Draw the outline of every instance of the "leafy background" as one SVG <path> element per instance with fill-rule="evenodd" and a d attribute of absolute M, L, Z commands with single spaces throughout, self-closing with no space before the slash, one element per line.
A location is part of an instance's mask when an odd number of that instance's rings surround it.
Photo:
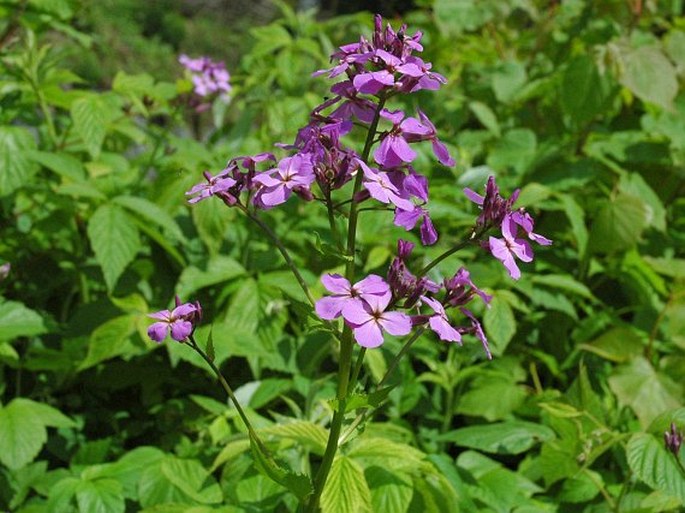
<path fill-rule="evenodd" d="M 167 306 L 173 294 L 201 300 L 208 321 L 197 334 L 205 342 L 211 326 L 217 360 L 268 442 L 291 467 L 307 472 L 322 454 L 334 395 L 336 348 L 323 332 L 308 332 L 302 295 L 272 246 L 218 201 L 187 207 L 182 196 L 204 169 L 221 170 L 228 157 L 270 149 L 275 141 L 289 142 L 327 89 L 323 80 L 309 78 L 336 46 L 370 32 L 371 14 L 332 4 L 319 14 L 282 3 L 244 2 L 244 9 L 228 12 L 224 2 L 40 0 L 0 1 L 0 259 L 13 267 L 0 286 L 0 509 L 25 513 L 222 512 L 295 511 L 296 497 L 258 472 L 243 428 L 201 360 L 175 343 L 158 346 L 146 340 L 147 313 Z M 416 166 L 431 179 L 431 208 L 442 242 L 417 258 L 416 266 L 429 261 L 470 226 L 476 213 L 460 192 L 465 185 L 478 190 L 492 173 L 506 192 L 522 187 L 519 203 L 535 213 L 539 230 L 556 243 L 540 251 L 519 282 L 511 282 L 499 263 L 471 249 L 437 267 L 436 280 L 466 263 L 476 283 L 495 295 L 491 310 L 481 312 L 496 358 L 487 362 L 475 341 L 459 349 L 425 335 L 399 370 L 384 408 L 362 432 L 352 432 L 335 463 L 321 503 L 323 511 L 608 512 L 680 511 L 685 505 L 684 454 L 668 454 L 661 439 L 671 422 L 685 428 L 685 200 L 685 21 L 682 1 L 421 0 L 378 5 L 384 15 L 423 31 L 427 59 L 450 81 L 438 94 L 420 93 L 417 100 L 459 157 L 456 169 L 435 168 L 428 154 L 421 154 Z M 268 214 L 269 222 L 292 249 L 312 286 L 339 263 L 324 251 L 329 225 L 311 205 L 294 202 Z M 200 115 L 184 105 L 191 88 L 175 59 L 180 52 L 226 60 L 234 87 L 229 105 L 219 102 Z M 398 237 L 411 237 L 386 219 L 367 217 L 360 226 L 364 271 L 384 274 Z M 368 354 L 362 380 L 377 382 L 400 345 L 393 340 Z"/>

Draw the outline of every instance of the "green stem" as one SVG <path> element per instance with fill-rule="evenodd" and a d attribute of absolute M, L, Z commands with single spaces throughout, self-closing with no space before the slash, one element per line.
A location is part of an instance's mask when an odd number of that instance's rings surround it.
<path fill-rule="evenodd" d="M 297 281 L 311 305 L 313 306 L 315 302 L 304 279 L 298 269 L 291 257 L 286 247 L 275 233 L 270 227 L 254 214 L 249 211 L 245 206 L 239 206 L 247 216 L 251 220 L 260 227 L 263 231 L 275 245 L 285 260 L 287 265 L 295 277 Z"/>
<path fill-rule="evenodd" d="M 186 344 L 199 354 L 210 367 L 217 377 L 222 387 L 228 396 L 246 427 L 251 438 L 262 447 L 264 446 L 253 428 L 242 407 L 236 397 L 232 389 L 221 372 L 210 357 L 199 347 L 194 338 L 193 335 L 190 335 Z"/>
<path fill-rule="evenodd" d="M 357 360 L 350 379 L 350 383 L 354 384 L 357 380 L 361 370 L 363 363 L 364 357 L 366 352 L 366 348 L 361 347 L 358 355 Z"/>
<path fill-rule="evenodd" d="M 58 139 L 53 118 L 46 101 L 37 84 L 32 78 L 30 82 L 33 90 L 37 97 L 40 108 L 45 120 L 50 140 L 53 148 L 58 148 Z"/>
<path fill-rule="evenodd" d="M 471 230 L 469 235 L 454 246 L 437 257 L 417 273 L 419 277 L 423 276 L 441 262 L 453 254 L 481 238 L 488 228 L 484 227 L 478 230 L 474 229 Z"/>
<path fill-rule="evenodd" d="M 319 509 L 319 501 L 329 474 L 339 443 L 339 439 L 344 418 L 347 398 L 349 390 L 351 364 L 353 349 L 352 329 L 345 325 L 341 339 L 338 380 L 337 407 L 332 419 L 326 447 L 321 464 L 314 479 L 314 491 L 305 510 L 309 513 L 316 513 Z M 354 282 L 355 270 L 356 237 L 358 214 L 358 204 L 355 197 L 362 187 L 363 172 L 358 168 L 352 193 L 348 220 L 347 251 L 348 260 L 346 264 L 345 276 L 348 281 Z M 381 97 L 368 131 L 361 159 L 367 162 L 380 118 L 380 113 L 386 101 L 386 97 Z"/>

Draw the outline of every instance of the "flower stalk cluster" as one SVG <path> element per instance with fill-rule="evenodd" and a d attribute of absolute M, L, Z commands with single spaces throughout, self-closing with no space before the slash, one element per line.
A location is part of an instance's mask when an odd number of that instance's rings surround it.
<path fill-rule="evenodd" d="M 405 25 L 396 32 L 376 15 L 372 37 L 342 46 L 332 56 L 333 66 L 313 73 L 334 80 L 330 97 L 312 111 L 308 122 L 298 133 L 293 143 L 276 145 L 286 154 L 280 158 L 270 152 L 232 158 L 219 173 L 204 172 L 204 180 L 186 192 L 190 204 L 216 197 L 228 207 L 239 209 L 274 242 L 322 321 L 332 328 L 340 345 L 337 408 L 331 422 L 327 447 L 313 482 L 313 492 L 306 504 L 307 511 L 315 511 L 337 449 L 345 412 L 345 404 L 356 383 L 366 350 L 381 347 L 387 335 L 402 337 L 410 335 L 389 369 L 395 370 L 398 361 L 425 330 L 432 330 L 442 342 L 462 344 L 464 336 L 474 336 L 482 345 L 487 358 L 493 358 L 487 338 L 469 303 L 476 299 L 489 306 L 492 297 L 473 282 L 466 267 L 457 268 L 451 277 L 436 281 L 428 275 L 436 265 L 467 245 L 480 244 L 502 263 L 514 280 L 521 276 L 516 260 L 532 262 L 533 254 L 529 241 L 548 246 L 552 241 L 534 232 L 534 219 L 523 209 L 514 209 L 518 191 L 505 200 L 491 176 L 482 195 L 466 188 L 465 195 L 482 209 L 470 233 L 416 273 L 411 271 L 414 242 L 397 240 L 397 253 L 385 275 L 357 276 L 356 245 L 359 214 L 364 210 L 392 210 L 394 224 L 409 231 L 418 228 L 418 238 L 424 246 L 435 244 L 440 237 L 429 213 L 429 180 L 414 167 L 417 144 L 429 143 L 436 160 L 445 167 L 456 164 L 447 146 L 439 138 L 435 126 L 423 110 L 412 113 L 386 107 L 394 97 L 424 90 L 436 90 L 446 83 L 445 77 L 433 71 L 431 64 L 418 56 L 423 49 L 421 31 L 409 36 Z M 282 242 L 260 216 L 260 212 L 278 207 L 295 198 L 325 207 L 335 245 L 345 254 L 345 274 L 325 273 L 320 279 L 328 294 L 316 301 Z M 191 340 L 193 349 L 199 349 L 191 335 L 202 311 L 197 303 L 178 304 L 173 311 L 164 310 L 152 315 L 157 321 L 150 327 L 149 336 L 158 343 L 169 334 L 177 341 Z M 227 85 L 212 65 L 181 58 L 191 72 L 204 74 L 195 82 L 197 94 Z M 360 154 L 345 143 L 345 138 L 355 129 L 365 130 L 365 143 Z M 337 227 L 336 216 L 347 219 L 347 235 L 343 241 Z M 352 368 L 354 342 L 361 347 L 356 365 Z M 461 320 L 455 323 L 449 312 L 454 310 Z"/>

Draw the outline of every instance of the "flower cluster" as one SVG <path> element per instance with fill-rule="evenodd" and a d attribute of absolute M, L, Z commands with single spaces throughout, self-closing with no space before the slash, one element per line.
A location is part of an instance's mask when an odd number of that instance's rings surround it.
<path fill-rule="evenodd" d="M 311 112 L 307 125 L 300 129 L 293 143 L 276 145 L 288 154 L 279 160 L 272 152 L 234 158 L 216 175 L 205 172 L 206 181 L 195 186 L 186 193 L 191 204 L 215 196 L 229 206 L 237 206 L 250 215 L 257 210 L 271 209 L 287 202 L 292 196 L 325 204 L 331 217 L 337 213 L 356 215 L 360 203 L 373 199 L 394 212 L 394 224 L 410 231 L 418 225 L 421 244 L 432 245 L 439 239 L 430 216 L 428 179 L 412 166 L 417 156 L 415 143 L 430 142 L 434 156 L 441 165 L 453 166 L 455 162 L 447 147 L 438 137 L 435 126 L 424 112 L 418 110 L 415 116 L 385 106 L 396 95 L 440 88 L 447 80 L 417 55 L 422 51 L 420 31 L 408 36 L 405 25 L 396 32 L 376 15 L 373 36 L 340 47 L 332 56 L 333 67 L 313 73 L 337 80 L 330 89 L 332 95 Z M 410 271 L 408 262 L 414 246 L 411 242 L 399 240 L 398 251 L 385 278 L 372 274 L 354 284 L 346 277 L 335 274 L 325 274 L 321 281 L 330 294 L 316 302 L 315 311 L 325 322 L 342 318 L 360 345 L 366 348 L 379 347 L 383 342 L 385 333 L 401 336 L 409 334 L 414 326 L 423 326 L 435 332 L 441 340 L 461 343 L 463 334 L 471 334 L 480 340 L 489 359 L 491 354 L 482 326 L 467 306 L 477 296 L 488 306 L 492 298 L 473 283 L 467 270 L 462 267 L 450 278 L 438 284 L 426 275 L 432 264 L 416 275 Z M 530 263 L 534 256 L 529 241 L 543 245 L 551 244 L 550 240 L 534 232 L 534 220 L 524 209 L 513 209 L 518 190 L 508 200 L 502 197 L 494 180 L 490 176 L 483 196 L 469 189 L 463 192 L 482 209 L 473 232 L 472 242 L 477 242 L 491 230 L 499 230 L 501 237 L 492 236 L 482 245 L 501 262 L 515 280 L 521 275 L 515 259 Z M 361 153 L 343 144 L 343 138 L 360 125 L 366 130 L 366 142 Z M 350 182 L 355 182 L 352 191 L 342 203 L 333 197 Z M 447 312 L 455 308 L 463 317 L 463 326 L 453 326 Z M 348 203 L 352 205 L 347 213 L 340 207 Z"/>
<path fill-rule="evenodd" d="M 533 251 L 528 241 L 518 236 L 521 232 L 529 239 L 543 246 L 551 245 L 552 241 L 543 236 L 533 232 L 534 226 L 534 219 L 522 208 L 512 210 L 513 205 L 518 197 L 519 191 L 515 191 L 509 199 L 502 198 L 492 175 L 487 183 L 484 197 L 467 188 L 463 191 L 469 199 L 481 207 L 482 211 L 476 222 L 483 229 L 500 228 L 502 239 L 491 236 L 485 246 L 492 254 L 496 258 L 502 262 L 512 278 L 518 280 L 522 274 L 516 263 L 516 257 L 523 262 L 531 262 L 533 258 Z"/>
<path fill-rule="evenodd" d="M 492 298 L 471 281 L 468 271 L 462 266 L 452 278 L 444 280 L 442 286 L 423 276 L 418 278 L 409 271 L 407 261 L 414 247 L 410 241 L 398 240 L 398 254 L 390 265 L 387 280 L 372 274 L 352 286 L 343 276 L 332 274 L 323 275 L 321 282 L 331 294 L 320 299 L 314 308 L 321 319 L 330 320 L 342 317 L 353 331 L 356 340 L 362 347 L 371 348 L 380 346 L 384 342 L 383 331 L 393 335 L 407 335 L 413 326 L 426 325 L 437 334 L 440 339 L 461 344 L 463 334 L 474 334 L 482 343 L 488 357 L 492 357 L 487 340 L 480 323 L 465 306 L 475 296 L 479 296 L 487 306 Z M 445 310 L 451 307 L 457 307 L 468 320 L 468 326 L 452 326 Z M 388 311 L 395 306 L 416 312 L 412 316 L 398 311 Z M 422 305 L 426 305 L 433 313 L 419 313 Z M 440 302 L 435 296 L 444 289 L 444 299 Z"/>
<path fill-rule="evenodd" d="M 438 139 L 435 127 L 425 113 L 418 111 L 417 117 L 412 117 L 399 110 L 384 109 L 386 99 L 399 93 L 411 93 L 424 89 L 436 89 L 446 82 L 444 76 L 431 71 L 431 65 L 413 54 L 422 51 L 420 32 L 408 37 L 404 26 L 397 33 L 389 26 L 383 28 L 380 16 L 376 16 L 374 36 L 369 40 L 362 37 L 359 42 L 342 46 L 332 57 L 337 63 L 332 69 L 319 71 L 314 75 L 327 74 L 329 78 L 344 78 L 331 87 L 332 97 L 314 109 L 306 126 L 301 129 L 293 145 L 279 145 L 291 154 L 277 161 L 270 153 L 254 157 L 241 157 L 229 161 L 225 169 L 215 176 L 205 172 L 206 182 L 193 187 L 188 193 L 193 203 L 217 194 L 227 205 L 251 205 L 260 209 L 269 209 L 285 203 L 294 193 L 303 199 L 331 202 L 331 192 L 343 187 L 359 173 L 363 174 L 362 189 L 353 200 L 359 202 L 372 198 L 395 210 L 394 223 L 410 231 L 419 223 L 421 240 L 426 245 L 436 243 L 438 236 L 428 213 L 428 182 L 410 165 L 418 155 L 411 145 L 430 140 L 436 159 L 446 166 L 454 166 L 454 161 L 445 145 Z M 388 127 L 379 133 L 380 143 L 373 153 L 373 165 L 342 143 L 341 138 L 350 132 L 355 123 L 375 128 L 380 122 Z M 263 155 L 269 155 L 269 167 L 256 172 L 253 164 L 266 161 Z M 320 192 L 318 196 L 313 188 L 315 184 Z"/>
<path fill-rule="evenodd" d="M 172 311 L 164 310 L 148 315 L 158 321 L 149 326 L 148 331 L 148 336 L 155 342 L 161 342 L 170 334 L 172 339 L 181 342 L 187 339 L 193 332 L 197 323 L 201 320 L 202 314 L 202 309 L 199 302 L 189 303 L 181 303 L 177 295 L 176 300 L 176 306 Z"/>
<path fill-rule="evenodd" d="M 675 423 L 672 421 L 669 431 L 664 432 L 664 440 L 666 449 L 676 456 L 678 459 L 680 449 L 682 445 L 684 436 L 682 431 L 678 430 Z"/>
<path fill-rule="evenodd" d="M 207 57 L 201 57 L 194 59 L 182 54 L 179 58 L 179 63 L 184 66 L 189 73 L 193 84 L 195 94 L 201 97 L 207 97 L 216 94 L 228 94 L 231 89 L 229 82 L 230 76 L 223 62 L 216 62 Z"/>

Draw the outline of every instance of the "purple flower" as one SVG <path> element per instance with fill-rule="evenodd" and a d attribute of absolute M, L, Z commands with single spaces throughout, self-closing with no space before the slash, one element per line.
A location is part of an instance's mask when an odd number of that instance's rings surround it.
<path fill-rule="evenodd" d="M 202 172 L 208 182 L 197 184 L 184 194 L 188 196 L 194 196 L 187 201 L 192 204 L 215 195 L 220 195 L 225 201 L 228 200 L 229 204 L 235 204 L 236 198 L 227 193 L 229 189 L 236 185 L 237 181 L 227 175 L 233 170 L 230 165 L 214 177 L 207 171 Z"/>
<path fill-rule="evenodd" d="M 427 304 L 436 314 L 429 317 L 429 324 L 432 330 L 438 335 L 441 340 L 457 342 L 461 345 L 461 335 L 450 323 L 443 306 L 439 301 L 425 296 L 421 296 L 421 301 Z"/>
<path fill-rule="evenodd" d="M 467 309 L 462 307 L 460 310 L 471 322 L 471 328 L 460 328 L 460 331 L 462 334 L 467 333 L 471 333 L 475 335 L 481 342 L 488 358 L 488 359 L 492 359 L 492 355 L 489 346 L 489 344 L 481 325 L 477 318 Z"/>
<path fill-rule="evenodd" d="M 517 199 L 520 192 L 517 188 L 510 198 L 506 199 L 501 196 L 493 176 L 489 176 L 486 186 L 485 196 L 481 196 L 469 188 L 462 190 L 469 199 L 481 207 L 482 211 L 477 220 L 478 226 L 499 226 L 506 215 L 510 213 L 513 205 Z"/>
<path fill-rule="evenodd" d="M 338 98 L 344 98 L 344 102 L 334 111 L 330 115 L 331 118 L 338 119 L 350 119 L 354 116 L 364 123 L 371 123 L 375 113 L 375 104 L 369 100 L 357 97 L 357 92 L 351 81 L 345 81 L 333 85 L 330 91 L 340 96 Z"/>
<path fill-rule="evenodd" d="M 390 293 L 383 296 L 369 295 L 365 301 L 348 302 L 343 306 L 342 315 L 353 330 L 355 338 L 358 344 L 366 348 L 374 348 L 380 346 L 384 341 L 383 330 L 392 335 L 400 336 L 408 334 L 412 328 L 412 322 L 409 316 L 400 312 L 388 312 L 384 311 L 388 307 L 391 297 Z"/>
<path fill-rule="evenodd" d="M 399 239 L 398 242 L 398 256 L 394 258 L 388 270 L 388 281 L 395 300 L 405 299 L 404 306 L 406 308 L 412 307 L 425 292 L 437 293 L 441 287 L 425 276 L 418 278 L 410 272 L 407 267 L 406 260 L 410 255 L 414 247 L 413 243 Z"/>
<path fill-rule="evenodd" d="M 421 221 L 420 234 L 422 244 L 427 245 L 431 245 L 438 241 L 438 235 L 430 218 L 428 211 L 424 208 L 420 206 L 414 206 L 410 209 L 403 209 L 399 208 L 395 210 L 394 225 L 403 227 L 408 231 L 412 230 L 419 221 Z"/>
<path fill-rule="evenodd" d="M 375 275 L 370 275 L 353 285 L 345 278 L 338 274 L 327 274 L 321 277 L 322 283 L 328 291 L 333 293 L 333 295 L 324 297 L 315 303 L 315 310 L 318 316 L 325 320 L 332 320 L 340 316 L 344 309 L 345 305 L 352 303 L 360 303 L 374 297 L 383 297 L 387 296 L 389 302 L 391 295 L 389 285 L 384 281 L 382 277 Z"/>
<path fill-rule="evenodd" d="M 400 192 L 391 181 L 387 173 L 376 170 L 369 167 L 361 160 L 357 159 L 356 161 L 362 169 L 365 177 L 363 184 L 373 198 L 385 204 L 392 204 L 400 209 L 413 209 L 413 205 L 410 200 L 402 198 L 399 194 Z"/>
<path fill-rule="evenodd" d="M 164 310 L 148 315 L 149 317 L 159 320 L 148 327 L 148 336 L 155 342 L 161 342 L 170 334 L 172 339 L 182 342 L 192 334 L 195 324 L 201 315 L 201 308 L 198 302 L 181 304 L 177 301 L 177 305 L 172 311 Z"/>
<path fill-rule="evenodd" d="M 215 62 L 207 57 L 201 57 L 196 59 L 192 59 L 186 55 L 180 55 L 179 61 L 190 73 L 194 88 L 194 92 L 198 95 L 204 97 L 218 92 L 227 93 L 232 89 L 229 83 L 230 76 L 223 62 Z"/>
<path fill-rule="evenodd" d="M 477 287 L 470 278 L 469 272 L 462 266 L 453 277 L 449 279 L 445 279 L 443 283 L 446 289 L 447 294 L 445 302 L 453 306 L 461 306 L 470 302 L 474 295 L 478 295 L 487 306 L 493 298 Z"/>
<path fill-rule="evenodd" d="M 534 222 L 532 217 L 522 209 L 511 214 L 511 219 L 524 230 L 526 234 L 530 239 L 539 244 L 545 246 L 552 244 L 552 240 L 533 232 L 534 226 Z"/>
<path fill-rule="evenodd" d="M 315 179 L 312 165 L 308 155 L 298 154 L 292 157 L 286 157 L 279 162 L 277 168 L 260 173 L 253 178 L 253 182 L 260 184 L 261 186 L 254 198 L 255 205 L 267 209 L 286 202 L 293 191 L 299 188 L 307 190 Z"/>
<path fill-rule="evenodd" d="M 387 119 L 393 123 L 393 128 L 382 137 L 380 145 L 374 152 L 374 160 L 379 164 L 387 168 L 395 167 L 405 163 L 411 163 L 416 157 L 416 152 L 410 148 L 406 138 L 412 137 L 416 138 L 420 136 L 429 134 L 429 129 L 421 124 L 419 121 L 412 117 L 405 118 L 403 112 L 398 110 L 393 112 L 383 109 L 380 114 L 383 118 Z"/>
<path fill-rule="evenodd" d="M 421 110 L 417 110 L 421 121 L 420 125 L 423 131 L 408 132 L 405 137 L 408 142 L 413 142 L 430 140 L 432 145 L 433 151 L 436 157 L 443 165 L 451 167 L 455 165 L 455 161 L 450 154 L 446 146 L 438 138 L 436 128 L 427 116 Z"/>
<path fill-rule="evenodd" d="M 503 239 L 498 239 L 491 236 L 489 239 L 489 248 L 493 256 L 502 262 L 512 278 L 516 280 L 520 279 L 521 273 L 516 263 L 515 257 L 524 262 L 531 262 L 533 259 L 533 252 L 528 242 L 523 239 L 516 238 L 517 226 L 510 214 L 507 214 L 501 224 Z"/>
<path fill-rule="evenodd" d="M 666 449 L 672 453 L 677 459 L 679 456 L 679 452 L 682 445 L 684 436 L 682 432 L 678 430 L 674 422 L 672 422 L 670 426 L 670 430 L 664 433 L 664 438 Z"/>

